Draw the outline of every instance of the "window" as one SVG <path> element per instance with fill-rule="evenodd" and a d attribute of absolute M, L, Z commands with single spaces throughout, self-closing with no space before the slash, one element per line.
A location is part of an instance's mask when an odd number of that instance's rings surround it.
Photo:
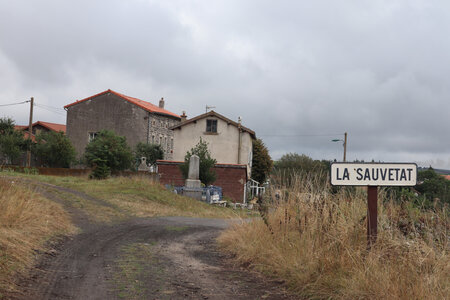
<path fill-rule="evenodd" d="M 88 135 L 88 142 L 90 142 L 95 139 L 98 133 L 99 132 L 89 132 Z"/>
<path fill-rule="evenodd" d="M 162 136 L 160 136 L 159 141 L 159 145 L 163 146 L 162 145 Z"/>
<path fill-rule="evenodd" d="M 151 143 L 154 144 L 155 142 L 155 137 L 156 136 L 152 135 Z"/>
<path fill-rule="evenodd" d="M 218 133 L 217 132 L 217 120 L 207 120 L 206 132 Z"/>

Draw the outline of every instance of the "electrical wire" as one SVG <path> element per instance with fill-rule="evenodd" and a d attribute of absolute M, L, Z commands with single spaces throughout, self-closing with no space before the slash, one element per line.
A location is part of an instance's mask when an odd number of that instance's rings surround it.
<path fill-rule="evenodd" d="M 290 135 L 282 134 L 272 134 L 265 135 L 263 134 L 258 136 L 265 137 L 315 137 L 338 136 L 342 136 L 346 134 L 342 133 L 336 133 L 334 134 L 294 134 Z"/>
<path fill-rule="evenodd" d="M 65 112 L 66 111 L 62 108 L 55 107 L 47 105 L 41 104 L 34 104 L 42 107 L 46 107 L 47 108 L 56 110 Z"/>
<path fill-rule="evenodd" d="M 22 104 L 29 102 L 30 101 L 25 101 L 21 102 L 8 104 L 0 104 L 0 106 L 3 106 L 1 107 L 6 106 L 10 106 Z"/>
<path fill-rule="evenodd" d="M 39 107 L 41 109 L 43 109 L 56 114 L 60 115 L 65 116 L 65 113 L 64 113 L 57 111 L 49 109 L 38 104 L 34 104 L 34 106 Z"/>

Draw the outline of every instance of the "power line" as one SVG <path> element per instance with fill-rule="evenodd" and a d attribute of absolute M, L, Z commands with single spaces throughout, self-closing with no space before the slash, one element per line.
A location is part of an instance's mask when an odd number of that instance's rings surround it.
<path fill-rule="evenodd" d="M 0 106 L 10 106 L 22 104 L 29 102 L 30 101 L 25 101 L 21 102 L 8 104 L 0 104 Z"/>
<path fill-rule="evenodd" d="M 66 111 L 62 108 L 55 107 L 47 105 L 41 104 L 37 105 L 39 106 L 44 107 L 51 109 L 57 110 L 60 111 L 64 111 L 64 112 Z M 36 105 L 38 104 L 34 104 Z"/>
<path fill-rule="evenodd" d="M 342 136 L 346 134 L 344 133 L 336 133 L 334 134 L 291 134 L 293 135 L 285 134 L 274 134 L 260 135 L 258 136 L 265 137 L 314 137 L 333 136 Z"/>
<path fill-rule="evenodd" d="M 64 115 L 66 114 L 59 111 L 54 110 L 41 106 L 43 105 L 38 104 L 34 104 L 34 106 L 35 106 L 48 111 L 59 115 Z"/>

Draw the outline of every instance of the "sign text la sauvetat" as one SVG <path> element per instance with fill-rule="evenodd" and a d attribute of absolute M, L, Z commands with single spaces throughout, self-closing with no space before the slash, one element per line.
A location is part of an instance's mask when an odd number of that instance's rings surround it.
<path fill-rule="evenodd" d="M 359 186 L 415 186 L 417 181 L 417 165 L 413 163 L 332 163 L 331 168 L 331 184 L 334 185 Z"/>

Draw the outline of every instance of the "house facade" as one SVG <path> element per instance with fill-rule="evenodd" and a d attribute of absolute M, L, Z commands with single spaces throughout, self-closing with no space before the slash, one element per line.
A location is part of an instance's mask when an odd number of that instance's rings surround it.
<path fill-rule="evenodd" d="M 128 145 L 133 148 L 139 142 L 159 144 L 163 150 L 165 159 L 172 159 L 174 140 L 173 132 L 170 128 L 180 123 L 180 116 L 165 109 L 164 99 L 160 99 L 158 107 L 152 103 L 118 93 L 109 89 L 100 93 L 69 104 L 64 107 L 67 112 L 67 129 L 66 133 L 71 141 L 80 157 L 84 154 L 84 150 L 86 146 L 96 135 L 100 131 L 105 129 L 114 131 L 118 135 L 126 137 Z"/>
<path fill-rule="evenodd" d="M 208 143 L 208 148 L 213 158 L 216 159 L 218 164 L 229 164 L 246 165 L 248 178 L 250 178 L 252 155 L 252 141 L 256 138 L 255 132 L 245 127 L 239 122 L 235 122 L 213 111 L 206 113 L 182 122 L 172 127 L 174 140 L 173 157 L 173 161 L 184 161 L 185 154 L 199 142 L 200 138 Z"/>

